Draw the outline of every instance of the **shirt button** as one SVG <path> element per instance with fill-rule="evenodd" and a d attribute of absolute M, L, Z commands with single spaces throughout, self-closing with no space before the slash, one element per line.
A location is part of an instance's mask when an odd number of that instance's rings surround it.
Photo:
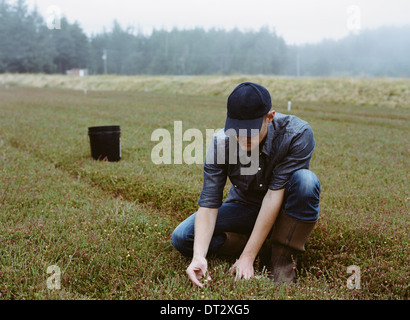
<path fill-rule="evenodd" d="M 258 170 L 260 171 L 261 169 L 259 166 Z"/>
<path fill-rule="evenodd" d="M 237 185 L 234 185 L 235 188 L 237 188 Z"/>
<path fill-rule="evenodd" d="M 263 187 L 263 185 L 261 184 L 258 186 Z"/>

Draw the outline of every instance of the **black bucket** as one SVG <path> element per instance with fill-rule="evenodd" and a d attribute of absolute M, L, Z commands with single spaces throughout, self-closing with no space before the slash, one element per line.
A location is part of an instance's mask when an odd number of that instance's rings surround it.
<path fill-rule="evenodd" d="M 104 126 L 88 127 L 88 133 L 90 140 L 91 153 L 92 157 L 96 160 L 103 160 L 113 162 L 118 162 L 121 158 L 121 141 L 120 134 L 121 136 L 120 126 L 114 125 L 116 126 Z"/>

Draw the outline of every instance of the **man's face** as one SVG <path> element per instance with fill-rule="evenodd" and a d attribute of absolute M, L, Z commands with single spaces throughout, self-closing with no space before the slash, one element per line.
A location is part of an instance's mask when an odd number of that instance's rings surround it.
<path fill-rule="evenodd" d="M 265 117 L 262 124 L 260 131 L 258 135 L 254 137 L 250 137 L 236 136 L 238 143 L 243 151 L 251 151 L 255 149 L 263 140 L 266 137 L 268 124 L 272 121 L 274 117 L 275 111 L 270 111 Z"/>

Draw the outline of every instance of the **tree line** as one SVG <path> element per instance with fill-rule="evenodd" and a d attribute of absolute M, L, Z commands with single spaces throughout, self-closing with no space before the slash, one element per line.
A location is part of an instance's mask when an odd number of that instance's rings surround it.
<path fill-rule="evenodd" d="M 274 29 L 264 27 L 256 31 L 249 31 L 214 29 L 206 30 L 199 28 L 188 30 L 155 30 L 148 36 L 130 27 L 125 29 L 115 20 L 112 29 L 88 37 L 77 22 L 70 23 L 66 17 L 62 17 L 58 29 L 50 28 L 36 9 L 29 10 L 24 0 L 18 0 L 13 6 L 5 0 L 0 0 L 0 72 L 25 73 L 63 73 L 72 68 L 88 69 L 89 74 L 115 74 L 134 75 L 143 74 L 160 75 L 239 74 L 289 75 L 312 76 L 379 76 L 406 77 L 410 76 L 410 27 L 386 27 L 374 30 L 363 31 L 356 35 L 350 35 L 340 40 L 325 40 L 319 43 L 294 46 L 286 44 L 283 38 L 277 35 Z"/>

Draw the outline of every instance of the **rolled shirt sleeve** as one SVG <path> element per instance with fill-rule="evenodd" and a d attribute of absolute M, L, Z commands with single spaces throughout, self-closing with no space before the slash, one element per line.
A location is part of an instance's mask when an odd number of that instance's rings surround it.
<path fill-rule="evenodd" d="M 289 145 L 288 151 L 284 157 L 273 167 L 272 174 L 268 187 L 270 190 L 277 190 L 285 188 L 286 184 L 294 172 L 301 169 L 309 169 L 310 160 L 312 156 L 315 144 L 312 128 L 306 123 L 293 138 Z"/>
<path fill-rule="evenodd" d="M 198 203 L 199 207 L 218 208 L 222 205 L 223 199 L 223 193 L 227 178 L 227 165 L 225 159 L 227 159 L 227 145 L 228 141 L 222 130 L 215 134 L 208 148 L 205 160 L 203 171 L 204 178 L 202 191 Z"/>

